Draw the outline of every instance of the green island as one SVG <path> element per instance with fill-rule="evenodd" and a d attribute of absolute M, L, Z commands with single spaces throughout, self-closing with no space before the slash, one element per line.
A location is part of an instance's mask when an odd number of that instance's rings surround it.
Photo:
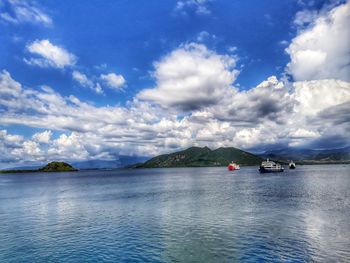
<path fill-rule="evenodd" d="M 43 167 L 38 169 L 18 170 L 1 170 L 0 173 L 20 173 L 39 172 L 68 172 L 77 171 L 79 170 L 75 168 L 69 164 L 64 162 L 51 162 L 49 163 Z"/>
<path fill-rule="evenodd" d="M 134 167 L 139 168 L 157 168 L 180 167 L 199 167 L 222 166 L 227 166 L 232 160 L 243 166 L 258 165 L 262 162 L 262 158 L 258 156 L 248 152 L 232 147 L 223 147 L 213 150 L 207 147 L 191 147 L 185 150 L 169 154 L 160 155 L 153 158 L 149 160 L 142 164 L 139 164 Z"/>

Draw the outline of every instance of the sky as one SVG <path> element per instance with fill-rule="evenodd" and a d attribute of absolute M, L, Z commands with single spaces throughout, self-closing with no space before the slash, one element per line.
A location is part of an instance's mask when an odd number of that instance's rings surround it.
<path fill-rule="evenodd" d="M 350 1 L 330 0 L 325 1 L 287 0 L 242 0 L 148 0 L 108 0 L 44 1 L 0 0 L 0 168 L 18 165 L 43 163 L 54 160 L 70 161 L 91 160 L 116 160 L 119 155 L 150 156 L 172 152 L 192 146 L 225 147 L 236 147 L 254 152 L 260 152 L 287 147 L 319 149 L 342 148 L 350 145 Z"/>

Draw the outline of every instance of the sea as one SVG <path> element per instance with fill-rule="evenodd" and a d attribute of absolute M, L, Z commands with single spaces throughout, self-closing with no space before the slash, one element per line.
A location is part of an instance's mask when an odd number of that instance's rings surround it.
<path fill-rule="evenodd" d="M 36 262 L 40 263 L 57 262 L 215 262 L 350 262 L 350 165 L 311 165 L 273 174 L 259 174 L 257 167 L 243 167 L 238 171 L 229 172 L 226 167 L 200 168 L 135 169 L 107 171 L 96 170 L 60 173 L 38 173 L 0 174 L 0 262 Z"/>

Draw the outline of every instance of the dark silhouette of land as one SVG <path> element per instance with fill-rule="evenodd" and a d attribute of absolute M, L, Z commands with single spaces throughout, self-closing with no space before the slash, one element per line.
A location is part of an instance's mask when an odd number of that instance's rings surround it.
<path fill-rule="evenodd" d="M 38 169 L 18 170 L 1 170 L 0 172 L 3 173 L 19 173 L 38 172 L 68 172 L 77 171 L 79 170 L 75 168 L 69 164 L 64 162 L 51 162 L 49 163 L 43 167 Z"/>

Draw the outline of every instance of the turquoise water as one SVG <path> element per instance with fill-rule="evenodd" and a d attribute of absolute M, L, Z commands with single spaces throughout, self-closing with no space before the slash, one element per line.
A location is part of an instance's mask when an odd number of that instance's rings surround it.
<path fill-rule="evenodd" d="M 109 171 L 86 171 L 67 173 L 0 174 L 0 262 L 187 262 L 350 262 L 350 165 L 327 165 L 321 166 L 300 166 L 293 170 L 278 174 L 259 174 L 256 167 L 245 167 L 239 171 L 229 172 L 224 168 L 194 168 Z"/>

